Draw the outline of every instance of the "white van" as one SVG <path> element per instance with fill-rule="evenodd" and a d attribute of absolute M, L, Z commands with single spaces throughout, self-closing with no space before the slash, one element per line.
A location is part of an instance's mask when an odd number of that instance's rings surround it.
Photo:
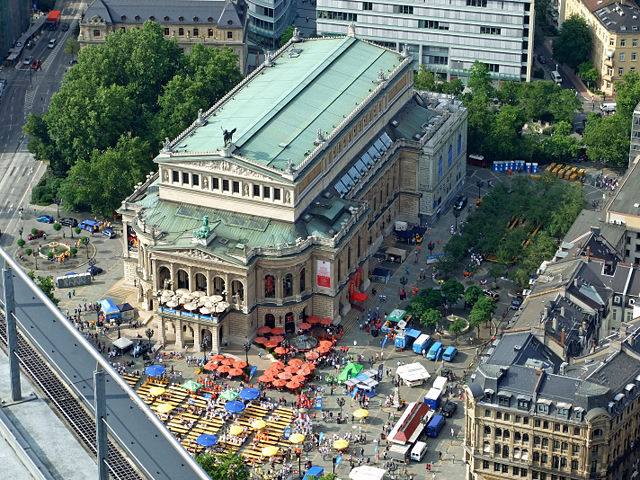
<path fill-rule="evenodd" d="M 562 82 L 562 76 L 557 71 L 553 71 L 549 74 L 551 74 L 552 79 L 556 84 L 560 85 Z"/>
<path fill-rule="evenodd" d="M 602 102 L 600 106 L 601 111 L 606 114 L 615 113 L 616 109 L 616 103 L 614 102 Z"/>
<path fill-rule="evenodd" d="M 421 462 L 424 457 L 427 451 L 427 444 L 424 442 L 419 441 L 417 442 L 416 442 L 412 450 L 411 451 L 411 459 L 412 461 Z"/>

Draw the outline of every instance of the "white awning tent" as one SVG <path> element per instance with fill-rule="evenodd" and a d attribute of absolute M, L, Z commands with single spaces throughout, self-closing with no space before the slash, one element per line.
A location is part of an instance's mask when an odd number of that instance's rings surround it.
<path fill-rule="evenodd" d="M 349 474 L 349 478 L 352 480 L 382 480 L 386 472 L 385 469 L 378 468 L 366 465 L 353 468 Z"/>
<path fill-rule="evenodd" d="M 133 341 L 124 337 L 119 338 L 113 342 L 113 346 L 121 350 L 124 350 L 129 347 L 133 345 Z"/>
<path fill-rule="evenodd" d="M 430 375 L 427 370 L 422 364 L 418 363 L 413 363 L 411 364 L 403 365 L 397 368 L 396 373 L 406 384 L 412 386 L 420 384 L 430 377 Z"/>

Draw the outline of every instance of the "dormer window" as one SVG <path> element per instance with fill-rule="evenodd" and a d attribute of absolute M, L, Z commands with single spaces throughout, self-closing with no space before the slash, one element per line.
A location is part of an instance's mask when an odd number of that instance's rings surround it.
<path fill-rule="evenodd" d="M 537 404 L 536 409 L 538 413 L 543 413 L 548 414 L 551 405 L 551 401 L 547 400 L 539 400 Z"/>
<path fill-rule="evenodd" d="M 169 21 L 170 17 L 169 19 L 169 16 L 165 16 L 164 19 L 164 21 Z"/>
<path fill-rule="evenodd" d="M 127 18 L 126 15 L 122 15 L 121 18 L 122 21 L 126 21 Z"/>
<path fill-rule="evenodd" d="M 213 19 L 212 17 L 208 17 L 207 21 L 210 23 L 213 23 Z"/>
<path fill-rule="evenodd" d="M 512 396 L 512 394 L 508 392 L 501 391 L 499 392 L 498 393 L 498 402 L 500 406 L 510 407 L 510 400 Z"/>
<path fill-rule="evenodd" d="M 149 19 L 149 20 L 154 21 L 155 21 L 155 17 L 154 16 L 150 16 Z"/>
<path fill-rule="evenodd" d="M 182 16 L 181 16 L 177 19 L 182 22 L 183 20 L 184 22 L 184 17 Z"/>
<path fill-rule="evenodd" d="M 527 410 L 529 409 L 531 398 L 527 396 L 523 395 L 519 395 L 517 399 L 517 405 L 518 409 Z"/>
<path fill-rule="evenodd" d="M 199 17 L 195 16 L 194 18 L 193 16 L 193 21 L 196 22 L 198 22 L 199 21 Z"/>
<path fill-rule="evenodd" d="M 141 17 L 137 15 L 136 14 L 135 19 L 136 21 L 140 21 Z"/>

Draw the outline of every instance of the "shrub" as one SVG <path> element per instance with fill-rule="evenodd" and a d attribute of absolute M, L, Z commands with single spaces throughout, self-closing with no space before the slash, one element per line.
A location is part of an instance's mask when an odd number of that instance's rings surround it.
<path fill-rule="evenodd" d="M 72 247 L 71 249 L 70 247 L 70 253 L 73 257 L 74 256 L 77 254 L 78 250 L 76 247 Z"/>
<path fill-rule="evenodd" d="M 33 252 L 34 251 L 30 248 L 26 248 L 28 249 L 25 249 L 25 255 L 27 256 L 31 256 Z"/>
<path fill-rule="evenodd" d="M 54 255 L 55 254 L 51 251 L 50 250 L 47 254 L 47 257 L 50 259 L 52 259 Z"/>
<path fill-rule="evenodd" d="M 36 205 L 45 206 L 51 205 L 54 201 L 61 180 L 55 177 L 48 171 L 42 176 L 42 177 L 36 186 L 32 189 L 31 202 Z"/>
<path fill-rule="evenodd" d="M 79 235 L 81 232 L 82 231 L 80 227 L 75 227 L 74 230 L 75 233 Z"/>
<path fill-rule="evenodd" d="M 54 230 L 59 231 L 61 230 L 62 226 L 60 223 L 54 223 L 53 228 Z"/>
<path fill-rule="evenodd" d="M 31 230 L 31 234 L 34 235 L 36 235 L 38 233 L 38 229 L 36 228 L 32 228 Z"/>
<path fill-rule="evenodd" d="M 25 244 L 26 243 L 24 239 L 21 238 L 17 240 L 17 243 L 20 248 L 22 248 Z"/>

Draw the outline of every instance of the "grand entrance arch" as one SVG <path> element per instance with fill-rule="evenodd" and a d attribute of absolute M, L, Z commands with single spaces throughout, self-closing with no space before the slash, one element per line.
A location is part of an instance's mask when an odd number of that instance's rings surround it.
<path fill-rule="evenodd" d="M 275 316 L 272 314 L 268 314 L 266 315 L 265 316 L 265 326 L 267 326 L 271 328 L 274 328 L 275 326 Z"/>

